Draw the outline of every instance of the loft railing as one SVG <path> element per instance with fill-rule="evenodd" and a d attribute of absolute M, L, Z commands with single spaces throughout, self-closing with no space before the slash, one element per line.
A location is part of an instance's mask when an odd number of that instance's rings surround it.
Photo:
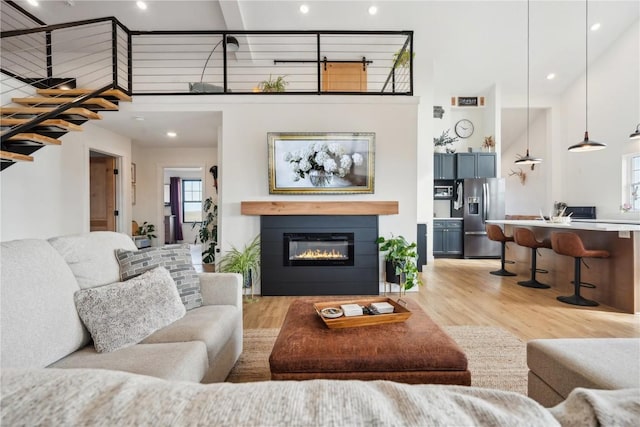
<path fill-rule="evenodd" d="M 0 54 L 2 77 L 2 105 L 13 97 L 33 93 L 33 87 L 72 87 L 96 89 L 111 86 L 132 95 L 183 94 L 344 94 L 413 95 L 413 44 L 411 31 L 197 31 L 131 31 L 112 17 L 28 28 L 8 26 L 5 14 L 12 8 L 2 8 L 2 29 L 15 28 L 1 33 Z M 238 50 L 231 49 L 235 44 L 227 43 L 230 35 L 237 41 Z M 279 81 L 282 92 L 273 90 L 272 81 Z"/>

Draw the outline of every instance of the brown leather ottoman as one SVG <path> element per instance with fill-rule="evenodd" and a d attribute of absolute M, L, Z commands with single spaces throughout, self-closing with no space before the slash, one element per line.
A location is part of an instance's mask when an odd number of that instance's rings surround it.
<path fill-rule="evenodd" d="M 335 329 L 327 328 L 314 310 L 313 303 L 324 300 L 318 299 L 298 299 L 291 304 L 269 359 L 272 380 L 346 379 L 365 380 L 387 380 L 406 383 L 420 383 L 470 385 L 471 375 L 467 368 L 467 358 L 458 345 L 414 303 L 410 300 L 408 307 L 413 314 L 407 321 L 403 322 L 353 328 Z"/>

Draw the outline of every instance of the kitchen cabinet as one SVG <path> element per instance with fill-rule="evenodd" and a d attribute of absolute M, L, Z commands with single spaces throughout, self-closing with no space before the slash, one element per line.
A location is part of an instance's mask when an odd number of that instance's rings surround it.
<path fill-rule="evenodd" d="M 456 179 L 456 163 L 455 154 L 434 153 L 434 179 L 443 180 L 441 179 L 451 180 Z"/>
<path fill-rule="evenodd" d="M 433 231 L 434 236 L 433 241 L 433 255 L 441 257 L 460 257 L 463 253 L 463 222 L 460 220 L 454 220 L 441 219 L 437 220 L 434 220 Z"/>
<path fill-rule="evenodd" d="M 476 178 L 492 178 L 497 176 L 496 171 L 496 153 L 487 153 L 482 152 L 478 153 L 456 153 L 457 179 Z"/>

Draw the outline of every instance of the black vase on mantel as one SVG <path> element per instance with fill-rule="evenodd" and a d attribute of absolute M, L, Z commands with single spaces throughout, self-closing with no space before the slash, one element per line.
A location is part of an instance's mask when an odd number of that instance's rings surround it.
<path fill-rule="evenodd" d="M 404 282 L 404 273 L 400 276 L 395 274 L 395 263 L 392 261 L 386 261 L 385 264 L 385 278 L 386 282 L 391 283 L 399 284 L 401 283 L 400 279 L 402 278 L 402 282 Z"/>

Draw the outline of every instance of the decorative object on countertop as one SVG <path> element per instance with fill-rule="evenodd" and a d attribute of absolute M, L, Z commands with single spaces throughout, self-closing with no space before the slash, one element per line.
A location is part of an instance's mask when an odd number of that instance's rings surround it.
<path fill-rule="evenodd" d="M 629 137 L 631 140 L 640 139 L 640 123 L 639 123 L 636 128 L 634 132 L 629 135 Z M 434 110 L 435 112 L 435 108 L 434 106 Z"/>
<path fill-rule="evenodd" d="M 230 250 L 221 258 L 219 267 L 221 272 L 238 273 L 243 274 L 243 288 L 251 290 L 249 302 L 254 302 L 258 300 L 254 296 L 254 283 L 260 274 L 260 261 L 261 257 L 260 244 L 260 235 L 258 234 L 252 241 L 241 250 L 237 249 L 232 245 Z"/>
<path fill-rule="evenodd" d="M 527 176 L 525 171 L 524 173 L 520 167 L 519 170 L 517 172 L 512 169 L 511 170 L 511 174 L 510 172 L 509 176 L 514 176 L 514 175 L 518 177 L 522 185 L 525 185 Z"/>
<path fill-rule="evenodd" d="M 376 243 L 380 245 L 380 251 L 387 252 L 385 255 L 386 269 L 386 281 L 390 283 L 398 283 L 401 293 L 412 288 L 416 285 L 421 285 L 422 282 L 419 276 L 416 262 L 418 257 L 416 242 L 408 243 L 406 239 L 402 236 L 392 237 L 390 238 L 378 237 Z"/>
<path fill-rule="evenodd" d="M 568 207 L 566 203 L 562 202 L 554 202 L 554 216 L 562 217 L 564 214 L 567 208 Z"/>
<path fill-rule="evenodd" d="M 625 213 L 630 211 L 632 207 L 631 204 L 627 203 L 623 203 L 625 204 L 621 205 L 621 211 Z"/>
<path fill-rule="evenodd" d="M 569 147 L 568 151 L 576 152 L 593 151 L 600 150 L 606 148 L 606 144 L 594 141 L 589 139 L 588 128 L 588 51 L 589 25 L 588 0 L 585 0 L 585 125 L 584 140 Z"/>
<path fill-rule="evenodd" d="M 460 139 L 457 137 L 453 137 L 449 135 L 450 129 L 446 129 L 448 130 L 443 131 L 441 135 L 433 138 L 434 146 L 434 152 L 444 153 L 447 149 L 447 145 L 452 144 Z"/>
<path fill-rule="evenodd" d="M 206 272 L 215 272 L 215 252 L 217 244 L 217 239 L 218 235 L 217 230 L 217 220 L 218 206 L 213 201 L 212 197 L 208 197 L 203 204 L 203 211 L 204 215 L 201 222 L 196 222 L 192 224 L 192 229 L 198 227 L 198 232 L 194 239 L 194 244 L 199 242 L 203 245 L 202 250 L 202 254 L 203 270 Z"/>
<path fill-rule="evenodd" d="M 493 136 L 487 136 L 489 137 L 485 137 L 482 146 L 483 148 L 493 152 L 496 144 L 494 139 Z"/>
<path fill-rule="evenodd" d="M 530 156 L 529 151 L 530 105 L 530 33 L 530 2 L 527 0 L 527 114 L 526 139 L 527 147 L 525 156 L 521 156 L 518 154 L 518 158 L 514 163 L 518 165 L 531 165 L 531 170 L 534 170 L 535 164 L 538 164 L 542 162 L 541 158 Z M 524 179 L 519 175 L 521 179 L 521 182 L 524 186 Z"/>

